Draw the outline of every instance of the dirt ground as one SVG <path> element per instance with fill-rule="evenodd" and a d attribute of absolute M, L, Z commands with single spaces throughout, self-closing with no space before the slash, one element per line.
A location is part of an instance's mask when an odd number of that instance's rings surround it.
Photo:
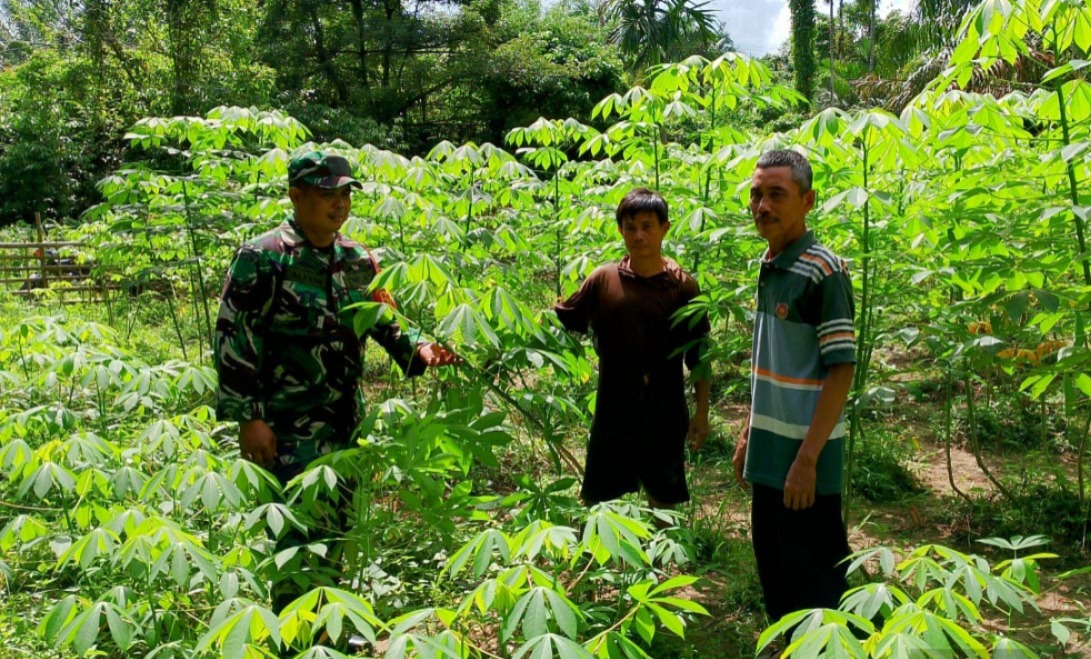
<path fill-rule="evenodd" d="M 716 569 L 696 570 L 703 578 L 688 595 L 706 607 L 711 615 L 688 628 L 686 641 L 671 644 L 662 657 L 718 658 L 752 656 L 758 635 L 767 622 L 761 610 L 760 588 L 756 582 L 749 546 L 748 497 L 734 481 L 731 471 L 729 454 L 697 465 L 691 472 L 692 489 L 698 494 L 693 525 L 718 531 L 724 539 L 717 552 Z M 951 485 L 969 497 L 989 497 L 994 489 L 972 454 L 961 446 L 952 446 L 949 474 L 944 445 L 922 431 L 911 468 L 924 492 L 897 504 L 877 505 L 858 500 L 849 520 L 850 543 L 855 550 L 885 545 L 901 552 L 929 543 L 945 544 L 964 552 L 988 555 L 993 565 L 1006 557 L 988 553 L 990 549 L 983 545 L 967 546 L 964 532 L 948 513 L 957 495 Z M 985 625 L 990 631 L 1005 634 L 1033 648 L 1042 657 L 1091 657 L 1091 642 L 1075 635 L 1062 653 L 1050 629 L 1050 619 L 1063 618 L 1087 619 L 1091 612 L 1091 575 L 1085 574 L 1061 580 L 1055 578 L 1063 572 L 1087 564 L 1087 552 L 1076 552 L 1081 555 L 1060 555 L 1055 566 L 1049 561 L 1041 561 L 1042 591 L 1038 601 L 1040 610 L 1014 616 L 1010 625 L 1006 616 L 988 618 Z M 745 407 L 725 404 L 720 410 L 724 420 L 723 432 L 731 438 L 741 426 Z M 987 467 L 1001 474 L 1006 465 L 999 460 Z M 1048 545 L 1032 551 L 1052 551 Z"/>

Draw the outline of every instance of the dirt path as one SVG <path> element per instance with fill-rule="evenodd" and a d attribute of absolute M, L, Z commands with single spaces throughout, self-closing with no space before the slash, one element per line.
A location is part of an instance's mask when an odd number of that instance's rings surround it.
<path fill-rule="evenodd" d="M 734 482 L 729 455 L 725 452 L 691 470 L 693 490 L 698 497 L 692 524 L 700 536 L 721 539 L 707 550 L 713 554 L 706 570 L 696 570 L 704 578 L 687 594 L 711 612 L 687 630 L 687 639 L 672 656 L 700 658 L 751 656 L 759 633 L 766 623 L 749 545 L 749 499 Z M 977 529 L 962 526 L 970 523 L 950 514 L 957 496 L 953 485 L 965 495 L 975 499 L 992 497 L 994 489 L 972 453 L 957 445 L 950 448 L 950 474 L 944 445 L 927 436 L 918 440 L 918 449 L 910 467 L 925 492 L 885 507 L 859 500 L 850 521 L 850 544 L 857 549 L 886 545 L 901 553 L 928 543 L 947 544 L 963 551 L 989 555 L 993 564 L 1005 559 L 983 545 L 965 546 L 965 538 Z M 984 626 L 997 633 L 1006 634 L 1032 647 L 1043 658 L 1091 657 L 1091 643 L 1075 634 L 1063 653 L 1058 648 L 1050 628 L 1050 621 L 1059 618 L 1087 619 L 1091 612 L 1091 575 L 1084 574 L 1061 581 L 1048 560 L 1042 562 L 1042 592 L 1038 599 L 1039 611 L 1030 610 L 1011 619 L 991 613 Z M 745 405 L 722 405 L 723 432 L 732 438 L 741 426 Z M 987 466 L 996 473 L 1020 466 L 1023 456 L 1005 463 L 1002 457 L 989 457 Z M 923 420 L 901 420 L 900 424 L 913 424 L 915 429 L 929 427 Z"/>

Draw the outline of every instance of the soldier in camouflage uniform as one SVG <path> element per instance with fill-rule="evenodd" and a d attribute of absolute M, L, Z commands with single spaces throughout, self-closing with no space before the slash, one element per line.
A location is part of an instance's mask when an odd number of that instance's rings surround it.
<path fill-rule="evenodd" d="M 231 263 L 217 320 L 215 350 L 219 378 L 218 417 L 238 422 L 241 456 L 269 469 L 283 485 L 303 471 L 314 457 L 350 446 L 361 409 L 358 382 L 361 375 L 366 336 L 357 337 L 348 305 L 371 300 L 393 306 L 393 300 L 383 290 L 370 294 L 366 290 L 378 271 L 378 264 L 364 247 L 338 234 L 349 215 L 352 190 L 359 187 L 346 158 L 314 151 L 293 160 L 289 166 L 289 195 L 295 212 L 278 227 L 242 245 Z M 299 557 L 311 567 L 283 569 L 275 578 L 271 593 L 275 610 L 280 610 L 319 581 L 336 584 L 346 522 L 344 504 L 352 497 L 344 495 L 322 524 L 331 524 L 336 534 L 329 555 L 322 557 L 308 553 Z M 415 343 L 389 318 L 366 332 L 383 346 L 408 376 L 420 375 L 426 367 L 458 363 L 458 357 L 434 344 Z M 275 553 L 314 541 L 310 534 L 291 530 L 277 541 Z"/>
<path fill-rule="evenodd" d="M 220 386 L 217 410 L 220 420 L 238 421 L 241 456 L 271 470 L 283 484 L 304 470 L 313 458 L 349 445 L 360 414 L 357 380 L 361 377 L 365 338 L 356 335 L 348 305 L 368 300 L 394 304 L 386 292 L 367 293 L 367 287 L 378 272 L 378 264 L 364 247 L 338 234 L 350 211 L 352 189 L 361 187 L 344 157 L 313 151 L 291 161 L 289 168 L 289 195 L 294 208 L 293 216 L 271 231 L 243 244 L 231 263 L 217 320 L 215 346 Z M 434 344 L 414 344 L 393 321 L 378 324 L 367 332 L 392 356 L 407 376 L 419 375 L 426 367 L 454 363 L 458 357 Z"/>

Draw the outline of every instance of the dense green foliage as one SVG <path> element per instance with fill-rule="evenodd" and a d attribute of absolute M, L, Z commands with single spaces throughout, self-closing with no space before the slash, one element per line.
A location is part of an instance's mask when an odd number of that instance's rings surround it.
<path fill-rule="evenodd" d="M 554 3 L 546 10 L 532 0 L 501 0 L 450 4 L 438 2 L 257 2 L 253 0 L 181 0 L 71 3 L 6 0 L 0 4 L 0 225 L 31 219 L 35 211 L 51 219 L 75 218 L 97 200 L 92 185 L 130 157 L 126 144 L 117 138 L 128 125 L 145 116 L 202 115 L 220 105 L 280 108 L 305 122 L 321 141 L 341 139 L 421 154 L 443 139 L 499 142 L 507 131 L 543 116 L 586 116 L 601 97 L 624 88 L 624 53 L 608 39 L 612 24 L 602 24 L 593 9 L 575 2 Z M 660 41 L 672 58 L 695 51 L 711 54 L 715 39 L 694 37 L 691 29 L 678 27 L 676 36 Z M 679 1 L 676 13 L 686 16 L 690 5 Z M 675 25 L 689 25 L 673 14 Z"/>

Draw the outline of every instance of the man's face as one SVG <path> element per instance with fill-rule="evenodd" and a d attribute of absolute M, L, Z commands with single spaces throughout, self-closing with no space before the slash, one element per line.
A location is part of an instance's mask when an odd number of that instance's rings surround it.
<path fill-rule="evenodd" d="M 351 208 L 352 190 L 348 185 L 333 189 L 325 189 L 310 185 L 303 185 L 289 189 L 289 195 L 294 207 L 297 221 L 309 239 L 320 246 L 324 246 L 341 227 L 347 219 Z"/>
<path fill-rule="evenodd" d="M 751 212 L 758 232 L 768 243 L 773 254 L 778 253 L 787 245 L 805 233 L 805 217 L 814 205 L 815 195 L 813 190 L 801 194 L 799 185 L 792 179 L 790 166 L 780 166 L 756 169 L 752 178 L 749 202 Z"/>
<path fill-rule="evenodd" d="M 624 217 L 619 226 L 619 231 L 623 238 L 627 250 L 631 257 L 637 258 L 646 257 L 660 257 L 662 242 L 670 226 L 669 222 L 660 223 L 658 217 L 654 212 L 643 211 L 633 215 Z"/>

